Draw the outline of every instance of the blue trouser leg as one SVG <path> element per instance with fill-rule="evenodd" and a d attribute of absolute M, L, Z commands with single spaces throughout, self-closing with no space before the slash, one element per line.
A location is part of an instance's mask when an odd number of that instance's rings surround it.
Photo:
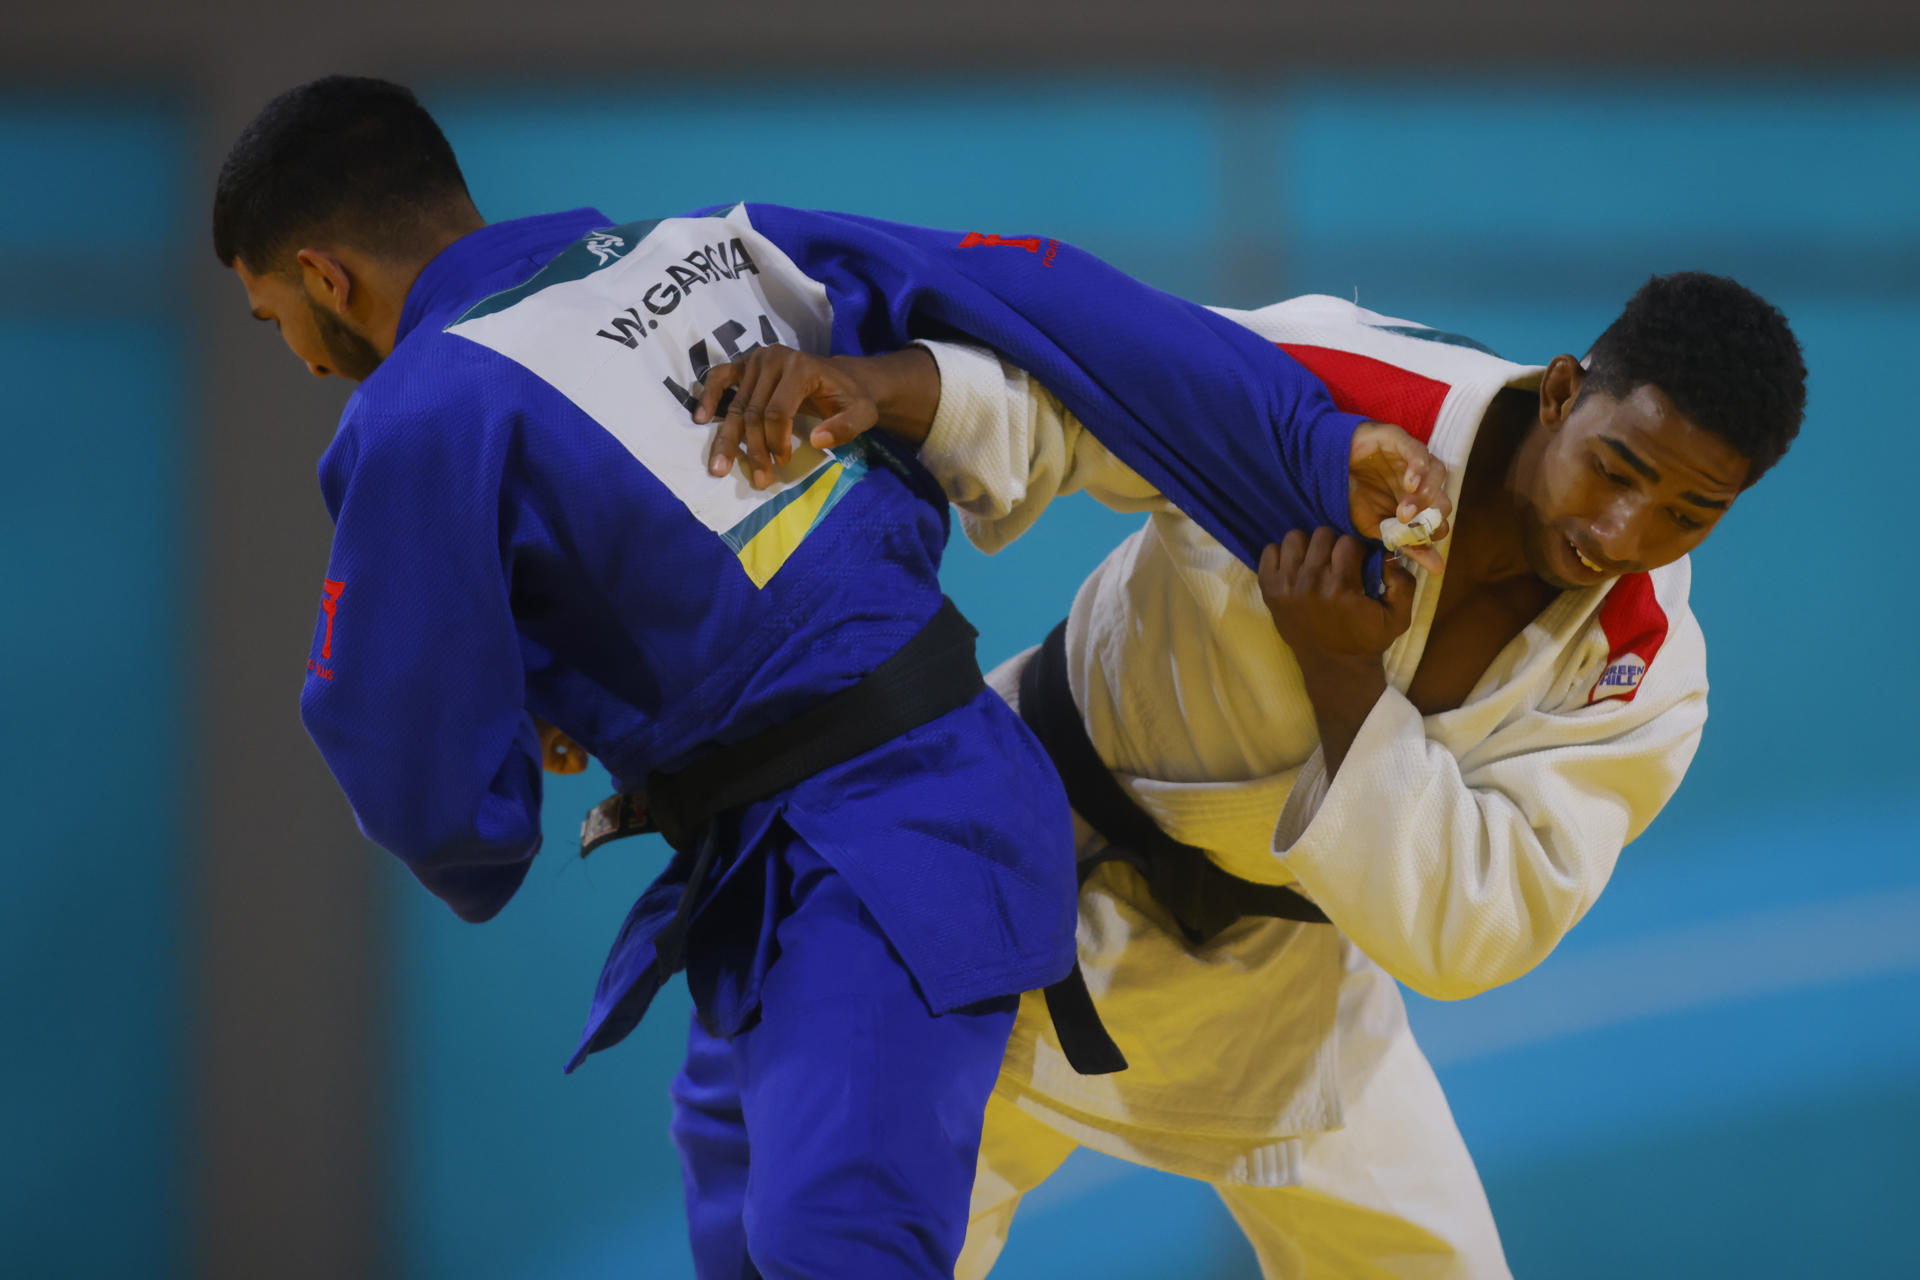
<path fill-rule="evenodd" d="M 690 1029 L 688 1055 L 672 1087 L 673 1106 L 672 1135 L 681 1157 L 684 1192 L 693 1257 L 700 1280 L 760 1280 L 749 1260 L 743 1218 L 748 1172 L 748 1141 L 731 1047 L 723 1040 L 706 1034 L 695 1019 Z"/>
<path fill-rule="evenodd" d="M 929 1012 L 903 963 L 844 879 L 795 836 L 769 869 L 785 879 L 776 957 L 763 975 L 757 1022 L 727 1042 L 692 1027 L 687 1061 L 674 1086 L 674 1138 L 681 1153 L 696 1267 L 701 1280 L 818 1280 L 950 1277 L 964 1234 L 984 1109 L 1011 1030 L 1016 999 L 1009 997 L 936 1017 Z"/>

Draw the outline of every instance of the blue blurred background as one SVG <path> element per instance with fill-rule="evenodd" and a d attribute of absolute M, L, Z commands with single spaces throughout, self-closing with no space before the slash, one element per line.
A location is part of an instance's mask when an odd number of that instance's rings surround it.
<path fill-rule="evenodd" d="M 960 229 L 1059 235 L 1186 297 L 1243 307 L 1319 291 L 1476 337 L 1516 360 L 1584 350 L 1646 274 L 1688 267 L 1735 273 L 1788 312 L 1813 371 L 1801 442 L 1696 559 L 1695 602 L 1711 647 L 1712 720 L 1688 782 L 1566 945 L 1524 981 L 1458 1006 L 1409 1000 L 1523 1277 L 1913 1276 L 1920 1264 L 1905 1215 L 1920 1188 L 1920 757 L 1910 732 L 1920 705 L 1905 539 L 1911 373 L 1920 317 L 1920 79 L 1895 77 L 1693 77 L 1337 76 L 1223 86 L 1214 78 L 1034 75 L 862 80 L 834 94 L 773 82 L 689 105 L 691 81 L 593 89 L 499 88 L 450 76 L 420 82 L 490 219 L 592 203 L 622 221 L 740 197 L 846 209 Z M 0 96 L 0 260 L 16 268 L 0 305 L 0 376 L 12 392 L 0 544 L 8 567 L 0 689 L 14 726 L 0 747 L 16 857 L 0 910 L 1 1060 L 0 1271 L 23 1276 L 187 1276 L 195 1037 L 193 764 L 181 747 L 199 713 L 182 656 L 220 620 L 194 616 L 196 366 L 171 299 L 206 262 L 193 107 L 170 98 Z M 664 1091 L 683 1043 L 686 1003 L 677 987 L 624 1048 L 561 1077 L 600 959 L 629 903 L 660 863 L 655 848 L 617 845 L 584 865 L 567 855 L 579 814 L 605 786 L 597 772 L 549 786 L 548 852 L 503 917 L 466 927 L 382 861 L 386 1251 L 405 1280 L 689 1275 Z M 1254 1263 L 1210 1189 L 1082 1153 L 1027 1203 L 996 1277 L 1251 1277 Z M 999 558 L 952 546 L 945 578 L 995 662 L 1045 634 L 1081 578 L 1134 523 L 1076 498 Z M 110 251 L 84 278 L 109 294 L 76 298 L 59 264 Z M 301 653 L 286 653 L 285 696 L 258 714 L 293 717 Z"/>

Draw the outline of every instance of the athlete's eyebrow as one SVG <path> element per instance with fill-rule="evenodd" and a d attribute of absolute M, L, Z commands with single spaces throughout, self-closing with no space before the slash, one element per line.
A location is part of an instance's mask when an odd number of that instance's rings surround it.
<path fill-rule="evenodd" d="M 1698 506 L 1719 510 L 1724 510 L 1730 505 L 1729 501 L 1713 499 L 1701 496 L 1690 491 L 1684 491 L 1679 495 L 1681 499 Z"/>
<path fill-rule="evenodd" d="M 253 309 L 250 314 L 256 321 L 267 322 L 271 319 L 259 309 Z"/>
<path fill-rule="evenodd" d="M 1651 482 L 1658 482 L 1661 478 L 1657 470 L 1639 456 L 1624 443 L 1612 437 L 1601 437 L 1602 442 L 1609 446 L 1631 467 Z"/>

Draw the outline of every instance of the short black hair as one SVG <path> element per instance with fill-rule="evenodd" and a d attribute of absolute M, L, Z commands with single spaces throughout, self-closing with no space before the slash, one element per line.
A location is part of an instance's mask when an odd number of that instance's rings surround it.
<path fill-rule="evenodd" d="M 226 158 L 218 178 L 212 216 L 214 251 L 224 266 L 238 260 L 257 274 L 274 270 L 300 237 L 320 232 L 372 252 L 398 256 L 414 250 L 470 196 L 452 149 L 433 118 L 406 87 L 379 79 L 336 75 L 305 83 L 272 99 L 243 131 Z"/>
<path fill-rule="evenodd" d="M 1802 351 L 1783 313 L 1735 280 L 1699 271 L 1652 276 L 1633 296 L 1622 313 L 1593 344 L 1587 358 L 1586 388 L 1622 397 L 1641 385 L 1655 385 L 1691 421 L 1725 440 L 1750 461 L 1749 486 L 1782 457 L 1797 434 L 1804 416 L 1806 371 Z"/>

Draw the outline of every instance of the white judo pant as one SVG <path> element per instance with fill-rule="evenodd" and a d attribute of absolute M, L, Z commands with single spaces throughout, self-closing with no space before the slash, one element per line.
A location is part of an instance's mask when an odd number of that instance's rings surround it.
<path fill-rule="evenodd" d="M 1212 1184 L 1249 1241 L 1267 1280 L 1507 1280 L 1510 1276 L 1484 1191 L 1433 1071 L 1411 1035 L 1398 989 L 1384 972 L 1366 962 L 1347 973 L 1340 1000 L 1343 1129 L 1300 1137 L 1286 1185 Z M 986 1276 L 1002 1250 L 1021 1198 L 1058 1169 L 1081 1142 L 1025 1109 L 1004 1082 L 988 1103 L 966 1241 L 956 1268 L 956 1280 Z M 1133 1133 L 1111 1122 L 1082 1120 L 1114 1140 L 1097 1144 L 1105 1151 L 1154 1167 L 1153 1150 L 1184 1143 L 1180 1135 Z M 1029 997 L 1021 1016 L 1031 1017 L 1037 1005 Z"/>

